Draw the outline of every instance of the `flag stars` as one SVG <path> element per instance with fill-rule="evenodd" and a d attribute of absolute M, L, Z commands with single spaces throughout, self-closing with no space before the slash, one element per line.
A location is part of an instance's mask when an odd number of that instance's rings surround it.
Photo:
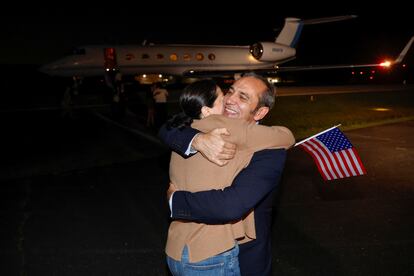
<path fill-rule="evenodd" d="M 316 137 L 319 140 L 326 145 L 327 148 L 332 152 L 337 152 L 342 150 L 351 148 L 353 147 L 352 145 L 339 129 L 336 128 L 326 133 L 324 133 Z"/>

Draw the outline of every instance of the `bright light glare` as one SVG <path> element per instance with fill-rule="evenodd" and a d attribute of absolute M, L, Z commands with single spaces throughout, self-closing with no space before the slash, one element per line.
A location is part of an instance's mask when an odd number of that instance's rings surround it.
<path fill-rule="evenodd" d="M 392 109 L 386 108 L 376 107 L 378 108 L 372 108 L 373 111 L 384 112 L 389 111 Z"/>
<path fill-rule="evenodd" d="M 275 83 L 279 83 L 280 82 L 280 78 L 276 77 L 270 77 L 266 79 L 269 81 L 269 82 L 274 84 Z"/>
<path fill-rule="evenodd" d="M 385 67 L 390 67 L 391 66 L 391 62 L 389 61 L 385 61 L 381 63 L 380 62 L 380 66 Z"/>

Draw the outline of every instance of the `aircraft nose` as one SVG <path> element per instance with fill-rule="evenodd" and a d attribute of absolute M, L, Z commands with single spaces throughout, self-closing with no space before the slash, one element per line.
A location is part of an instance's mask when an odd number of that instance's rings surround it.
<path fill-rule="evenodd" d="M 43 65 L 38 68 L 38 72 L 39 71 L 45 74 L 53 76 L 59 74 L 59 71 L 61 68 L 60 64 L 55 62 L 51 62 L 53 63 L 48 63 Z"/>

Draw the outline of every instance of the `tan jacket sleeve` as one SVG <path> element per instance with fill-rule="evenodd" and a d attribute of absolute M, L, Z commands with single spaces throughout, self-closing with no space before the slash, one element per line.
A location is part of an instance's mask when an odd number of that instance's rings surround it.
<path fill-rule="evenodd" d="M 251 151 L 256 151 L 264 149 L 281 148 L 290 148 L 295 143 L 295 139 L 292 133 L 288 128 L 281 126 L 265 126 L 237 119 L 228 118 L 221 115 L 211 115 L 201 120 L 196 120 L 191 126 L 203 132 L 208 132 L 216 128 L 227 128 L 231 135 L 228 137 L 224 137 L 226 140 L 236 144 L 238 148 Z"/>
<path fill-rule="evenodd" d="M 266 126 L 253 124 L 249 124 L 246 129 L 246 138 L 245 145 L 249 151 L 256 151 L 266 149 L 271 149 L 282 148 L 287 149 L 294 145 L 295 139 L 291 131 L 287 128 L 283 126 Z"/>

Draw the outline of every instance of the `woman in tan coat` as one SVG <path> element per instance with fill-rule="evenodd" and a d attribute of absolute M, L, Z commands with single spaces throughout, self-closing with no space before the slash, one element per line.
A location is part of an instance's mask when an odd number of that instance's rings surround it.
<path fill-rule="evenodd" d="M 225 166 L 221 167 L 214 164 L 198 153 L 190 158 L 184 158 L 176 153 L 172 153 L 170 164 L 170 181 L 176 185 L 178 189 L 194 192 L 212 189 L 222 189 L 230 185 L 238 173 L 248 165 L 254 152 L 265 149 L 278 148 L 288 148 L 294 144 L 294 138 L 292 134 L 287 128 L 279 126 L 268 127 L 247 122 L 243 120 L 229 118 L 222 116 L 224 95 L 220 88 L 211 80 L 204 80 L 189 84 L 180 96 L 180 104 L 182 111 L 167 123 L 167 128 L 181 128 L 189 125 L 205 133 L 216 128 L 226 128 L 231 134 L 227 139 L 238 146 L 235 157 Z M 256 237 L 253 210 L 243 218 L 227 224 L 211 225 L 187 221 L 176 220 L 171 222 L 169 229 L 166 247 L 167 263 L 173 275 L 240 275 L 238 259 L 238 244 L 250 241 Z"/>

